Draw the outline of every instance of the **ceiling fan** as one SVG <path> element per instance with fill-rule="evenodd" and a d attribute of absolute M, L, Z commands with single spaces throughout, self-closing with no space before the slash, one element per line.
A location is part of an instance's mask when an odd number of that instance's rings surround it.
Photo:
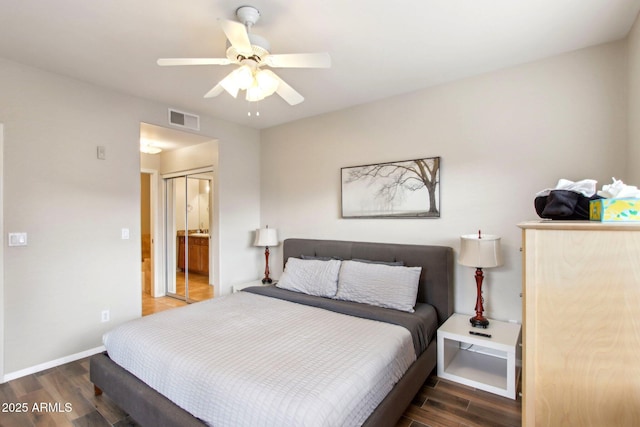
<path fill-rule="evenodd" d="M 259 10 L 251 6 L 242 6 L 235 11 L 240 22 L 219 19 L 219 23 L 228 40 L 226 58 L 161 58 L 156 62 L 161 66 L 202 65 L 227 65 L 234 64 L 238 66 L 207 93 L 203 97 L 208 98 L 217 96 L 226 90 L 230 95 L 236 98 L 240 90 L 246 90 L 246 100 L 251 101 L 258 101 L 276 93 L 292 106 L 304 102 L 304 97 L 279 77 L 272 70 L 261 68 L 265 66 L 273 68 L 328 68 L 332 65 L 329 53 L 270 54 L 270 43 L 264 38 L 249 31 L 258 20 L 260 16 Z"/>

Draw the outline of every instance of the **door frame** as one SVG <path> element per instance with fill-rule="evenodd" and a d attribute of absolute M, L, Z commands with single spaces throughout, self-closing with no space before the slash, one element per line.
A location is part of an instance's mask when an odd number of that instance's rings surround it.
<path fill-rule="evenodd" d="M 160 225 L 162 222 L 160 215 L 162 214 L 158 208 L 158 197 L 160 184 L 159 179 L 159 174 L 158 170 L 145 168 L 141 168 L 140 173 L 145 173 L 150 175 L 150 213 L 151 243 L 151 252 L 150 256 L 151 260 L 152 281 L 151 296 L 156 297 L 164 296 L 166 287 L 163 282 L 163 262 L 162 251 L 156 250 L 157 247 L 161 247 L 163 240 L 160 234 Z"/>
<path fill-rule="evenodd" d="M 0 247 L 0 347 L 4 349 L 5 342 L 4 337 L 5 333 L 4 326 L 5 309 L 4 290 L 4 243 Z M 4 222 L 4 205 L 3 201 L 4 197 L 4 171 L 3 167 L 4 163 L 4 125 L 0 122 L 0 236 L 4 236 L 4 230 L 3 226 Z M 0 351 L 0 383 L 5 383 L 4 374 L 4 351 Z"/>

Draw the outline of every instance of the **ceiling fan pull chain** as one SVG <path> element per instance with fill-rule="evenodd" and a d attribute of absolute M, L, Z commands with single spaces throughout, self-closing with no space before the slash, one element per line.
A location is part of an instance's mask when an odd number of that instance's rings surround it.
<path fill-rule="evenodd" d="M 254 101 L 256 108 L 255 116 L 258 117 L 260 116 L 259 108 L 259 104 L 258 106 L 259 101 Z M 248 105 L 248 117 L 251 117 L 252 115 L 250 109 L 251 111 L 251 101 L 247 101 Z"/>
<path fill-rule="evenodd" d="M 251 117 L 251 101 L 247 101 L 247 110 L 250 110 L 248 111 L 247 112 L 247 116 Z M 255 101 L 256 107 L 256 117 L 260 117 L 260 111 L 258 108 L 258 102 L 260 101 Z"/>
<path fill-rule="evenodd" d="M 256 109 L 255 116 L 258 117 L 260 116 L 258 101 L 253 102 L 255 103 Z M 251 111 L 251 101 L 247 101 L 248 103 L 248 117 L 251 117 L 252 115 L 250 109 Z"/>

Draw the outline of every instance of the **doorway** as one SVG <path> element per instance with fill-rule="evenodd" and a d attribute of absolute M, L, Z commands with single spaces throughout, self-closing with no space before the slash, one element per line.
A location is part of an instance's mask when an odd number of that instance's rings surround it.
<path fill-rule="evenodd" d="M 176 291 L 177 275 L 173 251 L 175 239 L 167 242 L 167 225 L 165 191 L 165 178 L 169 178 L 200 173 L 209 173 L 209 177 L 214 177 L 213 170 L 217 167 L 218 151 L 218 142 L 215 138 L 142 122 L 140 122 L 140 161 L 141 173 L 147 173 L 150 181 L 150 219 L 151 237 L 150 262 L 143 266 L 142 314 L 145 315 L 186 304 L 183 290 L 177 293 L 182 300 L 167 295 L 168 286 L 167 279 L 172 277 L 171 289 Z M 209 207 L 211 225 L 207 227 L 197 225 L 197 221 L 191 221 L 195 228 L 210 229 L 209 267 L 209 278 L 191 269 L 187 271 L 189 275 L 188 296 L 191 301 L 198 300 L 209 295 L 214 296 L 216 289 L 212 284 L 217 283 L 219 274 L 216 268 L 218 264 L 217 202 L 213 201 Z M 198 296 L 196 289 L 201 281 L 206 292 L 204 297 Z M 144 292 L 145 284 L 151 290 L 150 294 Z M 210 183 L 211 194 L 215 197 L 216 193 Z M 140 241 L 146 243 L 149 237 L 142 237 Z M 141 190 L 147 185 L 141 182 Z M 144 244 L 143 251 L 149 246 Z M 142 254 L 144 258 L 148 250 Z M 174 274 L 166 274 L 171 270 Z"/>
<path fill-rule="evenodd" d="M 210 279 L 212 271 L 210 259 L 210 245 L 211 237 L 210 230 L 212 222 L 211 216 L 213 199 L 213 170 L 205 169 L 164 176 L 165 205 L 166 279 L 166 295 L 189 302 L 195 302 L 213 298 L 214 290 Z"/>

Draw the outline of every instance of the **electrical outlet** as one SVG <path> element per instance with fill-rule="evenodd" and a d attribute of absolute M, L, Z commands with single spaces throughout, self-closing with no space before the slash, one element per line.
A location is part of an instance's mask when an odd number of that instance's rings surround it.
<path fill-rule="evenodd" d="M 110 314 L 109 310 L 103 310 L 101 313 L 101 322 L 108 322 L 110 319 Z"/>

